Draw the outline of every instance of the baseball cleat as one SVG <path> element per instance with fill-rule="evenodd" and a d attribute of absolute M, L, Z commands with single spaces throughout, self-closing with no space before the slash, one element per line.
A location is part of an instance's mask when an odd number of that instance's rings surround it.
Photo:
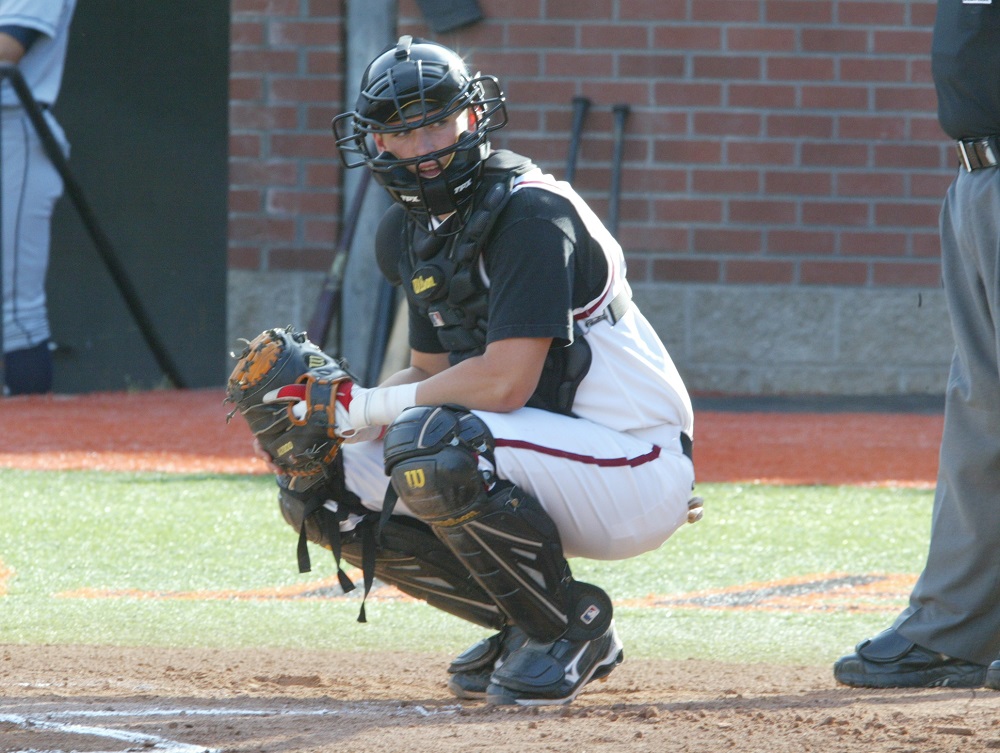
<path fill-rule="evenodd" d="M 486 692 L 486 702 L 493 705 L 521 705 L 525 706 L 558 705 L 570 703 L 588 682 L 606 678 L 615 667 L 624 660 L 623 647 L 613 623 L 601 637 L 591 640 L 571 640 L 563 638 L 551 643 L 541 643 L 531 640 L 511 654 L 493 674 L 491 683 Z"/>
<path fill-rule="evenodd" d="M 914 688 L 947 687 L 978 688 L 982 686 L 987 675 L 987 667 L 926 649 L 910 641 L 891 628 L 870 639 L 859 643 L 854 653 L 840 658 L 834 665 L 834 677 L 839 683 L 853 687 L 874 688 Z"/>
<path fill-rule="evenodd" d="M 994 690 L 1000 690 L 1000 660 L 996 660 L 991 663 L 987 670 L 984 685 L 987 688 Z"/>
<path fill-rule="evenodd" d="M 457 698 L 469 700 L 485 698 L 492 674 L 512 652 L 527 643 L 527 636 L 516 626 L 505 626 L 502 631 L 478 642 L 466 650 L 453 661 L 448 668 L 449 674 L 448 687 Z"/>

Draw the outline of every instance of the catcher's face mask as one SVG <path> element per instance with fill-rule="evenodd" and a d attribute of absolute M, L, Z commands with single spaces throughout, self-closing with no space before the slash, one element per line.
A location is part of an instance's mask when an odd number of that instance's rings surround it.
<path fill-rule="evenodd" d="M 355 110 L 336 116 L 332 124 L 342 162 L 348 168 L 367 165 L 376 179 L 409 214 L 427 228 L 431 218 L 458 212 L 462 221 L 448 223 L 449 233 L 456 233 L 461 229 L 482 175 L 483 163 L 489 153 L 488 133 L 507 125 L 505 99 L 496 77 L 471 75 L 464 61 L 448 47 L 405 35 L 370 64 L 363 77 Z M 394 134 L 432 127 L 454 118 L 466 110 L 473 113 L 453 143 L 444 144 L 429 153 L 401 155 L 388 150 Z M 438 166 L 422 173 L 419 167 L 425 164 Z"/>

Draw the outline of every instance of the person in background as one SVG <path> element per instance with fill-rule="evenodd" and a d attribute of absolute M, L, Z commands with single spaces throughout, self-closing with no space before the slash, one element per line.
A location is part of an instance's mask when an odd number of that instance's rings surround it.
<path fill-rule="evenodd" d="M 933 37 L 932 64 L 941 127 L 956 143 L 959 166 L 941 211 L 942 274 L 956 346 L 946 393 L 945 418 L 928 556 L 924 570 L 911 593 L 909 605 L 889 628 L 834 663 L 834 678 L 851 687 L 986 687 L 1000 689 L 1000 539 L 1000 293 L 1000 0 L 939 0 Z"/>
<path fill-rule="evenodd" d="M 13 395 L 50 392 L 54 381 L 45 285 L 49 261 L 52 215 L 56 201 L 63 193 L 62 179 L 46 155 L 39 138 L 9 80 L 4 80 L 0 93 L 2 108 L 2 216 L 2 330 L 5 394 Z M 50 111 L 59 93 L 66 55 L 69 31 L 77 0 L 1 0 L 0 5 L 0 63 L 17 66 L 43 112 L 55 136 L 68 155 L 69 147 L 62 130 Z"/>

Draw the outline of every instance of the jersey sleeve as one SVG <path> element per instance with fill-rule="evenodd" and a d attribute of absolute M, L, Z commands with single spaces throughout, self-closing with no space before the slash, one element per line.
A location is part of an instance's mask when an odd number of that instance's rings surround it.
<path fill-rule="evenodd" d="M 564 345 L 572 341 L 573 317 L 574 261 L 578 240 L 573 221 L 564 212 L 560 215 L 550 200 L 539 191 L 525 190 L 517 193 L 509 202 L 498 224 L 499 228 L 486 249 L 486 272 L 489 279 L 489 323 L 487 343 L 512 338 L 554 338 L 554 345 Z"/>

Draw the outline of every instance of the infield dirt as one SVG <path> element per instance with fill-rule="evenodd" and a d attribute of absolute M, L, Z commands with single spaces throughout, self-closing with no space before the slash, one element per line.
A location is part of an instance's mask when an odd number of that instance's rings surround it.
<path fill-rule="evenodd" d="M 1000 749 L 1000 693 L 983 690 L 855 690 L 835 685 L 828 666 L 785 666 L 719 663 L 708 660 L 626 662 L 605 682 L 592 685 L 566 708 L 494 708 L 450 698 L 442 680 L 448 656 L 387 652 L 377 655 L 337 652 L 0 645 L 0 751 L 173 751 L 396 753 L 406 751 L 518 753 L 522 751 L 583 752 L 684 751 L 844 751 L 848 753 L 922 753 Z M 0 399 L 0 466 L 36 469 L 155 470 L 185 472 L 266 473 L 249 451 L 249 436 L 241 422 L 226 423 L 221 391 L 209 390 Z M 933 485 L 942 420 L 940 414 L 701 412 L 697 416 L 695 451 L 700 482 L 753 481 L 780 483 Z"/>

